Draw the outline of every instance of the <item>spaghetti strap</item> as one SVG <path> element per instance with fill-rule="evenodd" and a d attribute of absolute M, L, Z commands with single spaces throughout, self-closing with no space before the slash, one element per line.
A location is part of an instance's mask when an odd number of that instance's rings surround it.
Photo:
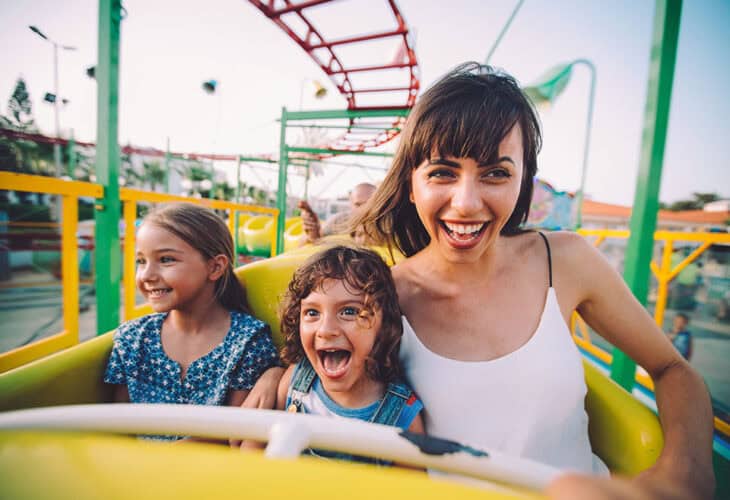
<path fill-rule="evenodd" d="M 547 251 L 548 262 L 549 272 L 549 285 L 552 289 L 553 284 L 552 277 L 552 266 L 551 251 L 549 243 L 547 238 L 543 233 L 538 231 L 538 233 L 542 238 L 545 244 Z"/>

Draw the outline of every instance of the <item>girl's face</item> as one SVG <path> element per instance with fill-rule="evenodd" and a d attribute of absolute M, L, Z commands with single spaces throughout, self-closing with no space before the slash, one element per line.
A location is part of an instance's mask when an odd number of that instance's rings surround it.
<path fill-rule="evenodd" d="M 137 232 L 136 257 L 136 284 L 155 312 L 164 312 L 172 310 L 192 310 L 198 305 L 208 305 L 213 298 L 215 282 L 220 276 L 219 266 L 212 260 L 207 263 L 201 253 L 184 241 L 168 231 L 152 223 L 144 223 Z"/>
<path fill-rule="evenodd" d="M 370 354 L 382 323 L 382 312 L 365 314 L 365 296 L 360 293 L 354 293 L 346 288 L 343 280 L 326 279 L 322 285 L 301 301 L 300 326 L 300 338 L 306 355 L 318 375 L 328 395 L 340 404 L 360 406 L 370 403 L 369 397 L 376 382 L 369 378 L 366 371 L 366 359 Z"/>
<path fill-rule="evenodd" d="M 481 164 L 470 158 L 439 157 L 436 153 L 412 171 L 410 199 L 415 205 L 419 217 L 431 239 L 429 247 L 438 250 L 451 262 L 472 262 L 479 258 L 497 237 L 514 210 L 520 191 L 523 172 L 523 159 L 522 134 L 519 125 L 515 125 L 499 145 L 497 160 L 493 163 Z"/>

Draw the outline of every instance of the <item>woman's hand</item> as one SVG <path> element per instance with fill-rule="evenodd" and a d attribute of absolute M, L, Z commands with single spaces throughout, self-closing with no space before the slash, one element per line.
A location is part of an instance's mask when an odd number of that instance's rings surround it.
<path fill-rule="evenodd" d="M 240 406 L 243 408 L 262 409 L 273 409 L 276 404 L 278 386 L 285 369 L 281 367 L 273 367 L 268 369 L 263 373 Z"/>
<path fill-rule="evenodd" d="M 663 476 L 651 469 L 647 473 L 637 476 L 634 480 L 620 477 L 605 478 L 577 475 L 566 475 L 559 478 L 549 485 L 547 492 L 550 498 L 562 500 L 581 500 L 585 499 L 600 500 L 696 500 L 711 499 L 714 491 L 714 483 L 695 489 L 691 485 L 683 484 L 669 477 Z"/>

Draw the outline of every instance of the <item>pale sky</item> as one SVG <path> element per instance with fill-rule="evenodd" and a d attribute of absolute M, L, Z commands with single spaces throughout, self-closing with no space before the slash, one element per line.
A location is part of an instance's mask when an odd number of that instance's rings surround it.
<path fill-rule="evenodd" d="M 306 91 L 301 105 L 306 109 L 344 108 L 344 101 L 316 65 L 277 27 L 245 0 L 211 0 L 204 2 L 169 0 L 124 0 L 127 16 L 122 25 L 120 98 L 120 143 L 164 149 L 167 136 L 174 151 L 255 154 L 278 153 L 279 128 L 276 121 L 282 106 L 297 110 L 302 83 L 312 78 L 328 84 L 328 97 L 318 102 Z M 522 84 L 530 84 L 552 65 L 581 58 L 591 59 L 597 69 L 596 96 L 586 188 L 587 197 L 601 201 L 631 205 L 637 176 L 652 32 L 654 1 L 527 0 L 490 62 L 515 75 Z M 660 197 L 665 202 L 688 197 L 695 191 L 713 191 L 730 198 L 730 101 L 726 97 L 730 82 L 730 67 L 727 52 L 730 42 L 730 1 L 695 0 L 684 2 L 669 129 Z M 61 113 L 62 136 L 73 130 L 78 140 L 95 141 L 95 82 L 85 76 L 85 67 L 95 64 L 97 48 L 97 2 L 92 0 L 0 0 L 0 103 L 3 115 L 17 77 L 26 78 L 38 124 L 44 134 L 54 135 L 53 108 L 41 99 L 53 86 L 52 46 L 27 29 L 32 24 L 61 44 L 78 47 L 76 51 L 60 53 L 60 94 L 71 101 Z M 482 61 L 517 2 L 491 0 L 398 0 L 398 4 L 415 36 L 422 89 L 458 63 L 470 60 Z M 550 110 L 541 114 L 544 130 L 544 147 L 539 159 L 539 176 L 561 190 L 576 190 L 580 181 L 590 74 L 584 67 L 575 67 L 572 81 Z M 344 0 L 312 10 L 312 16 L 330 39 L 382 30 L 395 26 L 383 0 Z M 378 181 L 383 174 L 331 165 L 310 183 L 310 194 L 334 197 L 362 180 Z M 348 49 L 350 57 L 371 63 L 388 61 L 395 47 L 382 43 Z M 247 183 L 274 185 L 273 176 L 260 168 L 244 174 Z M 221 82 L 217 96 L 203 93 L 200 83 L 212 78 Z M 292 175 L 292 192 L 301 196 L 302 180 Z M 216 167 L 234 169 L 235 165 L 222 163 Z M 369 161 L 385 167 L 386 161 Z"/>

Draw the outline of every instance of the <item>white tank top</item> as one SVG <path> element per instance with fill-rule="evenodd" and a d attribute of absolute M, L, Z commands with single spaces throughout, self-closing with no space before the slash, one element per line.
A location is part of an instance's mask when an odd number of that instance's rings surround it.
<path fill-rule="evenodd" d="M 548 289 L 546 301 L 538 327 L 527 343 L 511 353 L 490 361 L 458 361 L 438 355 L 427 348 L 419 339 L 404 315 L 402 319 L 404 331 L 400 351 L 400 356 L 408 381 L 423 402 L 425 427 L 428 434 L 541 462 L 558 468 L 589 473 L 608 474 L 608 468 L 592 453 L 588 436 L 588 419 L 584 405 L 586 388 L 581 358 L 562 316 L 553 287 Z"/>

